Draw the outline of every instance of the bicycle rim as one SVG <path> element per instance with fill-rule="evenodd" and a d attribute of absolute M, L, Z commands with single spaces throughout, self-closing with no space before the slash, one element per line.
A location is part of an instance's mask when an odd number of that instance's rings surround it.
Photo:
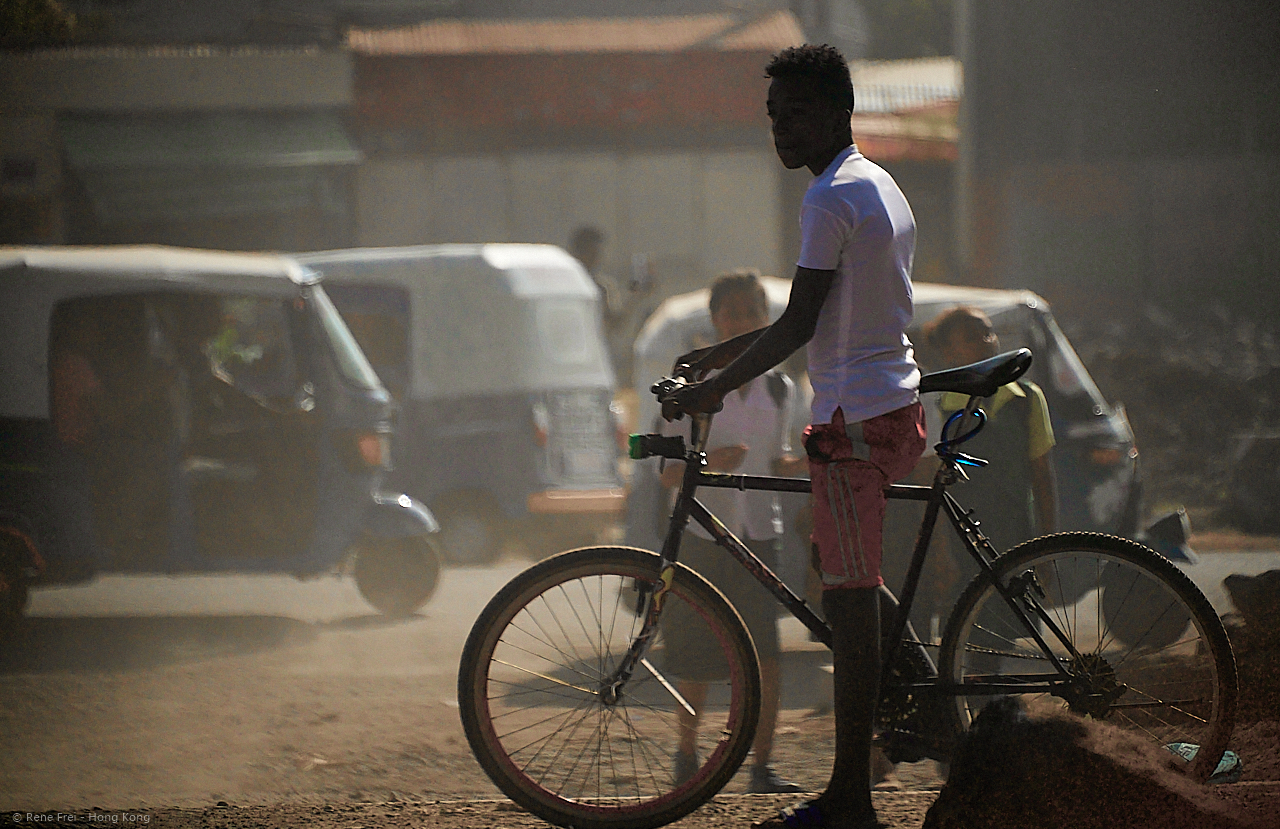
<path fill-rule="evenodd" d="M 1219 618 L 1195 585 L 1171 563 L 1134 541 L 1089 533 L 1066 533 L 1033 540 L 1011 550 L 996 563 L 994 580 L 1019 595 L 1032 594 L 1048 619 L 1034 626 L 1071 679 L 1065 682 L 1031 632 L 991 583 L 981 575 L 966 589 L 947 626 L 940 669 L 946 681 L 962 686 L 993 685 L 992 695 L 956 695 L 953 707 L 956 726 L 963 731 L 986 703 L 997 695 L 1017 695 L 1028 701 L 1047 701 L 1116 725 L 1163 747 L 1184 743 L 1201 747 L 1186 771 L 1197 780 L 1209 778 L 1223 753 L 1233 725 L 1238 687 L 1234 659 Z M 1038 596 L 1031 575 L 1045 594 Z"/>
<path fill-rule="evenodd" d="M 625 548 L 590 548 L 563 553 L 524 572 L 499 593 L 480 615 L 464 649 L 459 679 L 459 699 L 464 728 L 476 757 L 497 786 L 513 800 L 549 822 L 563 826 L 632 829 L 665 825 L 693 811 L 726 784 L 748 753 L 759 713 L 760 681 L 754 646 L 738 615 L 718 591 L 697 574 L 681 566 L 665 601 L 664 616 L 677 611 L 688 623 L 703 626 L 713 656 L 723 661 L 725 678 L 708 680 L 709 692 L 700 722 L 697 758 L 701 761 L 691 778 L 677 785 L 675 759 L 679 729 L 676 693 L 680 681 L 662 631 L 616 702 L 608 705 L 600 689 L 641 628 L 634 585 L 656 579 L 659 556 Z"/>

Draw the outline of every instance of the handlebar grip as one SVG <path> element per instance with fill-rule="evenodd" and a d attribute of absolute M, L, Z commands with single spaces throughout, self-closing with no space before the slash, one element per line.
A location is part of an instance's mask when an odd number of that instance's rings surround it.
<path fill-rule="evenodd" d="M 683 437 L 677 436 L 664 436 L 656 434 L 631 434 L 629 438 L 629 458 L 639 460 L 655 456 L 679 460 L 684 458 L 685 452 L 685 445 Z"/>

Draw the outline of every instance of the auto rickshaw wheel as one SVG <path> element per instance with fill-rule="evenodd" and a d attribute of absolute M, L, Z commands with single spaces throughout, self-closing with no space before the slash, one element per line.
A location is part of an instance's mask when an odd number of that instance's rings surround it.
<path fill-rule="evenodd" d="M 441 566 L 441 558 L 434 542 L 428 535 L 395 538 L 367 537 L 358 545 L 354 561 L 353 574 L 357 588 L 365 600 L 382 614 L 393 617 L 409 616 L 428 601 L 437 587 Z"/>
<path fill-rule="evenodd" d="M 474 490 L 456 490 L 437 497 L 431 504 L 431 510 L 441 526 L 440 542 L 448 559 L 455 564 L 470 566 L 493 564 L 499 557 L 506 539 L 506 521 L 502 511 L 488 493 Z"/>

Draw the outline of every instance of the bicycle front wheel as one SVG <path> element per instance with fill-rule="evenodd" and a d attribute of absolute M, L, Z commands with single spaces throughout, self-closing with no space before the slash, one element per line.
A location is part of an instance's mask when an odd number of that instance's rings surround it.
<path fill-rule="evenodd" d="M 573 550 L 543 561 L 516 577 L 486 606 L 471 631 L 461 659 L 458 696 L 464 728 L 474 754 L 494 783 L 512 800 L 550 823 L 582 829 L 646 829 L 676 821 L 708 800 L 729 781 L 749 752 L 759 715 L 760 677 L 754 645 L 738 614 L 715 587 L 693 571 L 679 564 L 662 613 L 680 619 L 682 640 L 699 642 L 697 682 L 708 687 L 699 722 L 695 767 L 676 768 L 676 753 L 682 727 L 686 682 L 677 674 L 691 660 L 674 655 L 660 628 L 646 656 L 618 695 L 608 693 L 605 686 L 640 630 L 647 593 L 634 588 L 657 580 L 660 557 L 637 549 L 608 547 Z"/>
<path fill-rule="evenodd" d="M 985 704 L 999 694 L 1051 700 L 1079 714 L 1106 720 L 1166 748 L 1185 743 L 1200 747 L 1186 771 L 1197 780 L 1206 780 L 1213 772 L 1226 747 L 1233 726 L 1238 687 L 1234 658 L 1222 623 L 1199 589 L 1169 561 L 1130 539 L 1076 531 L 1043 537 L 1018 545 L 996 561 L 992 579 L 980 574 L 967 588 L 949 619 L 942 646 L 940 674 L 952 686 L 954 726 L 963 732 Z"/>

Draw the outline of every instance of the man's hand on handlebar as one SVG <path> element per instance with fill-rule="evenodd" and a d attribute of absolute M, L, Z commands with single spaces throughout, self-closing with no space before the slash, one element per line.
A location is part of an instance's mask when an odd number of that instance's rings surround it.
<path fill-rule="evenodd" d="M 704 379 L 708 372 L 717 368 L 722 368 L 722 365 L 714 365 L 715 359 L 714 351 L 718 347 L 714 345 L 695 350 L 680 356 L 673 365 L 672 371 L 673 377 L 679 377 L 696 382 Z M 709 359 L 707 364 L 703 366 L 703 361 Z"/>
<path fill-rule="evenodd" d="M 756 341 L 767 328 L 760 328 L 714 345 L 694 350 L 678 358 L 673 368 L 673 375 L 695 381 L 703 380 L 708 372 L 724 368 L 734 361 Z"/>
<path fill-rule="evenodd" d="M 666 421 L 681 420 L 685 414 L 716 413 L 723 408 L 723 395 L 714 389 L 711 381 L 707 381 L 690 383 L 681 377 L 662 381 L 652 388 L 661 404 L 661 414 Z"/>

